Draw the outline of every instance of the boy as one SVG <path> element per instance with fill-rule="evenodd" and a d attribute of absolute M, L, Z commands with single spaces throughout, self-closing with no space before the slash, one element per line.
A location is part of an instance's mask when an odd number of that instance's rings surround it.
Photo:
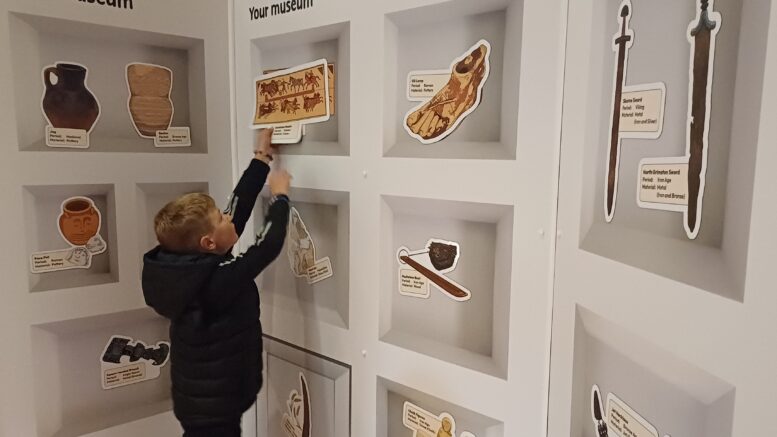
<path fill-rule="evenodd" d="M 255 401 L 262 384 L 262 334 L 258 290 L 253 279 L 281 253 L 286 233 L 289 210 L 289 174 L 283 170 L 270 172 L 269 185 L 273 196 L 263 230 L 256 238 L 255 244 L 235 259 L 230 252 L 243 230 L 270 170 L 269 163 L 272 159 L 271 129 L 259 131 L 259 146 L 252 161 L 233 191 L 227 210 L 219 212 L 212 198 L 204 194 L 188 194 L 168 203 L 155 217 L 155 231 L 160 244 L 144 256 L 142 283 L 146 303 L 170 321 L 172 393 L 175 414 L 184 429 L 184 437 L 240 437 L 240 417 Z"/>

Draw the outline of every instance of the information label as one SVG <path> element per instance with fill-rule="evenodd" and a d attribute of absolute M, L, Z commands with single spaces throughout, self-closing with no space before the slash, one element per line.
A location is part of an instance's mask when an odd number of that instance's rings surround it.
<path fill-rule="evenodd" d="M 73 148 L 89 148 L 89 133 L 85 130 L 77 129 L 55 128 L 47 125 L 46 130 L 46 145 L 50 147 Z"/>
<path fill-rule="evenodd" d="M 112 388 L 142 382 L 146 380 L 146 365 L 142 361 L 131 365 L 105 370 L 103 374 L 104 378 L 103 388 Z"/>
<path fill-rule="evenodd" d="M 688 203 L 688 162 L 652 162 L 644 160 L 640 163 L 638 187 L 638 205 L 643 208 L 668 210 L 673 211 L 686 207 Z"/>
<path fill-rule="evenodd" d="M 621 101 L 619 131 L 621 138 L 640 138 L 655 139 L 659 137 L 662 131 L 665 105 L 665 85 L 660 83 L 624 87 Z"/>
<path fill-rule="evenodd" d="M 186 147 L 191 146 L 191 136 L 189 127 L 171 127 L 170 129 L 157 131 L 154 141 L 156 147 Z"/>
<path fill-rule="evenodd" d="M 333 276 L 333 271 L 330 258 L 326 257 L 316 262 L 312 267 L 307 270 L 307 282 L 311 285 L 329 278 Z"/>
<path fill-rule="evenodd" d="M 416 271 L 411 269 L 400 269 L 399 275 L 400 289 L 400 294 L 413 297 L 428 298 L 430 295 L 430 288 L 428 279 Z"/>
<path fill-rule="evenodd" d="M 425 101 L 430 99 L 438 93 L 448 82 L 451 75 L 449 70 L 436 70 L 434 71 L 418 71 L 410 72 L 407 81 L 407 99 L 410 101 Z"/>
<path fill-rule="evenodd" d="M 621 437 L 658 437 L 657 430 L 651 425 L 640 415 L 611 393 L 608 396 L 608 408 L 607 421 L 611 433 L 616 433 Z"/>

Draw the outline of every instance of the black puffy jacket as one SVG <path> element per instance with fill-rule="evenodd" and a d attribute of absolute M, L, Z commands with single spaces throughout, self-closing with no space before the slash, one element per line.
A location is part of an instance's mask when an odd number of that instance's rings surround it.
<path fill-rule="evenodd" d="M 286 233 L 289 211 L 288 197 L 282 196 L 269 207 L 264 229 L 256 238 L 256 243 L 240 256 L 207 254 L 175 254 L 158 247 L 145 254 L 142 280 L 144 296 L 147 304 L 170 321 L 172 395 L 175 415 L 183 424 L 202 426 L 238 417 L 253 404 L 262 385 L 262 332 L 260 320 L 259 295 L 254 278 L 279 255 L 282 249 Z M 253 160 L 233 192 L 231 204 L 236 231 L 242 233 L 270 168 L 261 161 Z"/>

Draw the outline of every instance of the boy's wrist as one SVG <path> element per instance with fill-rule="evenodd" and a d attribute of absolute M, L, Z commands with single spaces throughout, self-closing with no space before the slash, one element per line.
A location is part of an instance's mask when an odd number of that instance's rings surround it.
<path fill-rule="evenodd" d="M 259 160 L 268 164 L 273 160 L 272 156 L 261 151 L 256 151 L 254 154 L 254 159 L 255 159 Z"/>
<path fill-rule="evenodd" d="M 269 205 L 271 205 L 280 200 L 288 202 L 290 202 L 290 200 L 287 194 L 283 193 L 279 193 L 277 194 L 273 194 L 273 195 L 270 201 Z"/>

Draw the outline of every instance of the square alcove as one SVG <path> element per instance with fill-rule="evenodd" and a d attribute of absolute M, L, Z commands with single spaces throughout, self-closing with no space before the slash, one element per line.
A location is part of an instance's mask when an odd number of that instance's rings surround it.
<path fill-rule="evenodd" d="M 622 414 L 625 405 L 656 429 L 659 435 L 680 435 L 692 437 L 728 437 L 732 435 L 733 417 L 735 402 L 735 387 L 703 370 L 688 363 L 650 342 L 578 305 L 576 312 L 572 391 L 572 434 L 584 437 L 597 437 L 597 433 L 592 414 L 592 389 L 595 384 L 599 389 L 602 415 L 607 421 L 608 397 L 615 396 L 620 406 L 614 410 Z M 630 413 L 633 422 L 639 420 L 634 413 Z"/>
<path fill-rule="evenodd" d="M 701 214 L 696 239 L 690 239 L 686 232 L 684 214 L 680 212 L 641 208 L 638 201 L 643 182 L 639 163 L 646 158 L 684 158 L 689 138 L 689 76 L 691 45 L 688 41 L 688 26 L 697 19 L 696 2 L 650 1 L 633 0 L 629 26 L 636 33 L 628 55 L 628 66 L 625 85 L 632 86 L 662 82 L 667 90 L 662 132 L 657 139 L 625 138 L 621 140 L 613 216 L 610 224 L 605 219 L 608 161 L 616 53 L 612 48 L 613 35 L 622 31 L 619 24 L 620 0 L 591 3 L 590 43 L 593 48 L 587 63 L 589 81 L 578 85 L 587 88 L 586 114 L 567 114 L 566 117 L 584 117 L 578 146 L 583 148 L 581 191 L 582 197 L 580 247 L 584 250 L 740 302 L 744 301 L 755 162 L 758 144 L 770 1 L 717 1 L 713 11 L 721 14 L 722 19 L 714 48 L 714 79 L 711 84 L 711 104 L 709 111 L 708 153 Z"/>
<path fill-rule="evenodd" d="M 495 376 L 506 378 L 508 350 L 509 306 L 511 287 L 513 224 L 513 206 L 403 197 L 384 196 L 381 208 L 380 333 L 382 341 Z M 443 279 L 454 281 L 470 291 L 470 300 L 458 301 L 430 282 L 428 298 L 400 294 L 400 271 L 410 268 L 399 262 L 398 252 L 402 246 L 412 251 L 423 251 L 431 239 L 458 243 L 458 260 L 454 270 L 443 275 Z"/>
<path fill-rule="evenodd" d="M 260 435 L 275 436 L 284 435 L 284 415 L 291 416 L 287 402 L 291 399 L 292 392 L 296 392 L 301 401 L 298 405 L 305 405 L 302 383 L 302 376 L 307 386 L 307 399 L 310 406 L 311 429 L 315 430 L 315 435 L 323 437 L 346 437 L 350 435 L 351 393 L 351 367 L 336 360 L 308 351 L 265 335 L 264 344 L 266 353 L 265 370 L 265 385 L 259 396 L 257 403 L 257 422 L 260 427 Z M 263 424 L 267 429 L 262 429 Z"/>
<path fill-rule="evenodd" d="M 73 242 L 66 240 L 65 235 L 60 229 L 60 217 L 64 217 L 63 207 L 66 200 L 73 198 L 82 197 L 90 199 L 99 212 L 100 218 L 99 235 L 107 246 L 104 252 L 91 256 L 90 268 L 79 268 L 41 273 L 32 273 L 32 260 L 28 272 L 29 288 L 31 292 L 38 292 L 91 286 L 119 282 L 118 261 L 118 246 L 116 223 L 115 191 L 113 185 L 56 185 L 23 186 L 24 213 L 27 223 L 25 233 L 27 244 L 26 256 L 31 260 L 33 255 L 43 252 L 71 250 L 82 245 L 72 237 Z M 93 212 L 87 220 L 97 220 Z"/>
<path fill-rule="evenodd" d="M 10 28 L 12 68 L 15 86 L 13 100 L 16 110 L 18 145 L 20 151 L 203 153 L 207 153 L 207 118 L 205 96 L 204 42 L 198 39 L 19 13 L 10 13 L 8 17 Z M 48 123 L 42 107 L 42 101 L 47 89 L 42 69 L 59 63 L 78 64 L 87 68 L 85 86 L 99 103 L 99 115 L 90 133 L 89 147 L 85 149 L 48 147 L 45 142 L 45 134 Z M 162 66 L 172 70 L 172 81 L 169 99 L 173 107 L 169 121 L 171 127 L 189 127 L 192 145 L 188 147 L 160 148 L 154 146 L 154 139 L 141 137 L 137 130 L 129 109 L 129 88 L 126 77 L 126 66 L 131 63 L 142 63 Z M 157 126 L 164 123 L 167 114 L 166 110 L 160 112 L 158 104 L 144 106 L 145 114 L 139 125 Z M 53 113 L 72 113 L 74 106 L 48 108 Z M 59 85 L 58 78 L 51 77 L 51 93 L 56 93 Z M 137 91 L 138 95 L 145 96 L 146 91 Z"/>
<path fill-rule="evenodd" d="M 335 74 L 335 113 L 328 121 L 304 126 L 305 134 L 300 144 L 283 145 L 282 153 L 293 155 L 323 155 L 346 156 L 350 153 L 350 24 L 346 22 L 253 40 L 251 46 L 252 71 L 256 77 L 266 71 L 289 68 L 324 58 L 330 64 L 334 64 Z"/>
<path fill-rule="evenodd" d="M 404 404 L 408 402 L 432 415 L 437 416 L 446 413 L 453 417 L 455 424 L 455 435 L 459 435 L 463 432 L 467 431 L 478 437 L 504 437 L 504 425 L 497 420 L 403 385 L 378 376 L 377 387 L 377 437 L 414 437 L 413 430 L 403 425 Z"/>
<path fill-rule="evenodd" d="M 293 200 L 292 205 L 298 212 L 313 242 L 317 261 L 329 257 L 334 276 L 310 285 L 307 278 L 297 276 L 292 272 L 288 237 L 278 259 L 265 270 L 257 281 L 262 294 L 262 304 L 293 312 L 300 313 L 305 317 L 345 329 L 349 327 L 349 299 L 350 279 L 349 275 L 350 237 L 350 194 L 346 192 L 301 188 L 292 188 L 289 194 Z M 257 231 L 259 234 L 264 226 L 263 219 L 268 200 L 265 196 L 257 207 L 262 209 L 255 212 Z"/>
<path fill-rule="evenodd" d="M 38 435 L 42 437 L 74 437 L 154 416 L 172 409 L 169 365 L 162 367 L 160 376 L 156 379 L 107 390 L 102 389 L 101 358 L 112 335 L 118 335 L 142 342 L 147 346 L 155 345 L 160 341 L 169 341 L 169 322 L 147 309 L 142 309 L 32 326 L 31 334 L 35 379 L 34 383 L 37 417 Z"/>
<path fill-rule="evenodd" d="M 468 0 L 447 1 L 444 7 L 433 5 L 395 12 L 386 16 L 385 24 L 384 77 L 384 116 L 383 156 L 390 157 L 476 159 L 497 159 L 510 160 L 516 157 L 523 18 L 523 0 L 489 0 L 473 2 Z M 436 143 L 424 145 L 409 135 L 404 126 L 406 113 L 422 103 L 408 100 L 408 74 L 412 71 L 445 71 L 450 74 L 451 63 L 466 53 L 481 39 L 488 41 L 491 47 L 488 57 L 490 67 L 488 76 L 482 90 L 481 103 L 447 137 Z"/>

